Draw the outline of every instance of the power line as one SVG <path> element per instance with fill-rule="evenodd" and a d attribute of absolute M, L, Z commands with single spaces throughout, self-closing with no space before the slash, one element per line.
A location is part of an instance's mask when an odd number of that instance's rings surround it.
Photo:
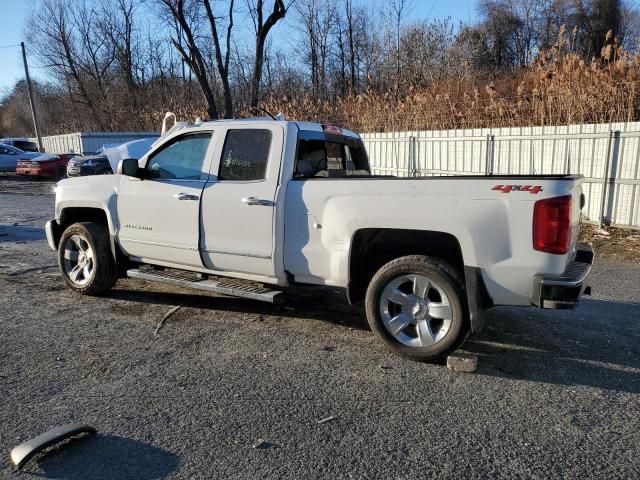
<path fill-rule="evenodd" d="M 10 45 L 0 46 L 0 49 L 11 48 L 20 47 L 20 44 L 12 44 L 14 45 Z"/>

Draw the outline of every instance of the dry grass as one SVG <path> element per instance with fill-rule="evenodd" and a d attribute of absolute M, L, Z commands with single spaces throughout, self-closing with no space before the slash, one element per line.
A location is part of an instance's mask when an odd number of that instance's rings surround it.
<path fill-rule="evenodd" d="M 403 95 L 368 91 L 360 95 L 331 100 L 317 100 L 310 97 L 270 97 L 261 106 L 272 112 L 283 112 L 288 119 L 312 120 L 340 125 L 361 132 L 498 127 L 600 123 L 638 120 L 640 112 L 640 57 L 628 54 L 613 40 L 603 49 L 601 57 L 586 61 L 573 51 L 572 34 L 561 33 L 558 42 L 551 50 L 539 54 L 531 67 L 524 69 L 511 76 L 481 83 L 468 79 L 464 82 L 448 82 L 420 90 L 411 88 Z"/>
<path fill-rule="evenodd" d="M 581 230 L 580 241 L 587 242 L 592 244 L 598 258 L 604 258 L 628 262 L 640 263 L 640 231 L 635 230 L 611 227 L 606 227 L 599 230 L 596 226 L 589 224 L 583 224 Z"/>

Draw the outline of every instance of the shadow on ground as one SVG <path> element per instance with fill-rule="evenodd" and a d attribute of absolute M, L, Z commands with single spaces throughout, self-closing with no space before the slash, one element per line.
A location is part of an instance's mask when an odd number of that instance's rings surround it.
<path fill-rule="evenodd" d="M 183 293 L 190 290 L 166 292 L 148 289 L 138 290 L 129 287 L 134 281 L 128 281 L 129 285 L 123 289 L 117 288 L 107 294 L 110 298 L 148 304 L 172 306 L 181 305 L 186 307 L 210 310 L 222 310 L 232 312 L 263 315 L 267 316 L 271 315 L 288 318 L 305 318 L 323 321 L 344 326 L 367 330 L 368 326 L 361 306 L 348 306 L 343 292 L 336 289 L 317 287 L 296 287 L 286 291 L 284 304 L 279 306 L 248 299 L 201 294 Z"/>
<path fill-rule="evenodd" d="M 571 386 L 587 386 L 621 392 L 640 393 L 640 304 L 595 300 L 584 300 L 577 311 L 551 311 L 532 309 L 500 308 L 490 311 L 486 328 L 480 335 L 470 338 L 464 346 L 465 351 L 478 355 L 478 373 L 491 376 Z"/>
<path fill-rule="evenodd" d="M 529 308 L 495 308 L 488 312 L 487 326 L 481 334 L 472 336 L 462 348 L 466 351 L 479 356 L 478 373 L 482 375 L 571 386 L 588 386 L 622 392 L 640 393 L 640 303 L 629 303 L 584 299 L 577 310 L 554 311 Z M 366 330 L 368 326 L 361 307 L 347 305 L 343 295 L 338 290 L 309 287 L 287 291 L 284 305 L 279 307 L 250 300 L 147 290 L 115 290 L 110 293 L 111 298 L 170 306 L 179 305 L 195 308 L 315 320 Z"/>
<path fill-rule="evenodd" d="M 4 225 L 0 224 L 0 242 L 11 242 L 22 241 L 27 242 L 45 240 L 46 236 L 43 227 L 37 227 L 17 225 Z"/>
<path fill-rule="evenodd" d="M 82 479 L 101 480 L 127 480 L 132 479 L 141 480 L 164 479 L 176 470 L 179 463 L 179 456 L 160 448 L 138 441 L 122 437 L 107 435 L 99 435 L 78 440 L 40 458 L 37 462 L 40 471 L 31 471 L 28 464 L 24 470 L 35 476 L 51 479 L 78 480 Z"/>

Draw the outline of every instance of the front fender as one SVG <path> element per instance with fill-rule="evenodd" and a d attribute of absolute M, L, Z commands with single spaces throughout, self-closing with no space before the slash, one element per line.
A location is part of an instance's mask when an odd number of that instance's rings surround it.
<path fill-rule="evenodd" d="M 117 213 L 117 192 L 122 176 L 117 174 L 91 177 L 82 177 L 67 179 L 58 183 L 56 189 L 55 218 L 59 228 L 50 227 L 53 242 L 57 248 L 57 243 L 64 229 L 68 224 L 85 221 L 96 221 L 105 223 L 109 232 L 112 251 L 114 258 L 117 253 L 116 240 L 118 224 Z"/>
<path fill-rule="evenodd" d="M 87 209 L 98 209 L 106 215 L 108 229 L 112 236 L 116 236 L 117 226 L 117 211 L 116 204 L 118 188 L 122 179 L 122 175 L 102 175 L 100 176 L 79 177 L 62 180 L 58 183 L 56 189 L 55 216 L 59 223 L 63 222 L 63 212 L 68 209 L 82 208 Z"/>
<path fill-rule="evenodd" d="M 66 201 L 60 203 L 56 210 L 56 220 L 61 227 L 65 226 L 69 223 L 68 218 L 72 218 L 75 220 L 74 216 L 69 216 L 68 211 L 89 210 L 94 210 L 98 211 L 105 216 L 108 229 L 111 236 L 115 236 L 116 232 L 116 228 L 114 220 L 112 217 L 110 206 L 101 202 L 89 201 Z M 88 217 L 87 220 L 77 219 L 77 221 L 92 221 L 92 217 Z M 115 200 L 113 204 L 115 207 Z"/>

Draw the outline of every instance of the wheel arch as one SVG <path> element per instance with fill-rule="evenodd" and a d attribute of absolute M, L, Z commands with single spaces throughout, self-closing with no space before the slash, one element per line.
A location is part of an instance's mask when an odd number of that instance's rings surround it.
<path fill-rule="evenodd" d="M 452 265 L 460 274 L 464 281 L 470 313 L 472 332 L 481 331 L 484 325 L 483 310 L 493 305 L 485 287 L 480 268 L 466 266 L 460 241 L 453 235 L 446 232 L 426 230 L 375 228 L 364 228 L 354 232 L 349 255 L 349 277 L 347 287 L 347 296 L 350 303 L 357 303 L 364 299 L 368 285 L 376 272 L 385 264 L 397 258 L 409 255 L 424 255 L 441 259 Z"/>
<path fill-rule="evenodd" d="M 54 241 L 56 248 L 63 233 L 71 224 L 82 222 L 93 222 L 105 225 L 109 233 L 109 238 L 112 256 L 116 259 L 121 255 L 120 250 L 116 242 L 113 227 L 109 213 L 103 208 L 99 206 L 67 206 L 60 209 L 57 221 L 57 228 L 54 229 Z"/>

